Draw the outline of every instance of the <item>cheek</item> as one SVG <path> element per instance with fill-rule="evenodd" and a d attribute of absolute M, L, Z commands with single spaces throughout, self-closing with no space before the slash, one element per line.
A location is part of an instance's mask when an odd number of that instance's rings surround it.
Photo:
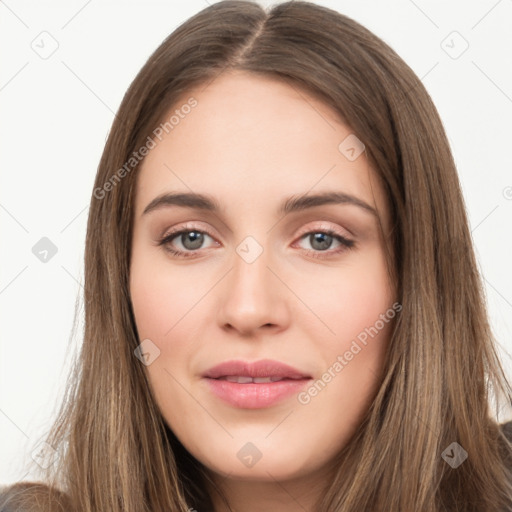
<path fill-rule="evenodd" d="M 362 333 L 362 339 L 366 329 L 374 325 L 391 306 L 394 299 L 393 287 L 389 281 L 384 255 L 378 247 L 373 250 L 365 250 L 338 267 L 317 267 L 314 273 L 304 271 L 301 278 L 294 277 L 297 294 L 310 312 L 303 316 L 303 327 L 309 325 L 317 329 L 316 340 L 328 354 L 339 353 L 355 338 Z M 379 323 L 380 330 L 386 331 Z"/>
<path fill-rule="evenodd" d="M 323 363 L 317 383 L 305 392 L 299 402 L 318 413 L 328 410 L 333 425 L 344 424 L 350 433 L 355 428 L 369 405 L 377 389 L 394 321 L 398 312 L 394 307 L 394 289 L 389 281 L 385 259 L 381 250 L 367 251 L 349 265 L 341 266 L 335 270 L 331 268 L 319 268 L 314 276 L 303 282 L 304 286 L 300 290 L 304 301 L 315 314 L 307 316 L 313 320 L 303 320 L 300 327 L 305 331 L 309 330 L 307 338 L 315 340 L 315 349 Z"/>
<path fill-rule="evenodd" d="M 187 273 L 177 266 L 172 272 L 168 260 L 160 255 L 156 257 L 148 251 L 134 251 L 130 273 L 130 291 L 133 308 L 140 339 L 151 338 L 162 340 L 169 336 L 186 317 L 189 312 L 199 300 L 200 287 L 192 285 Z"/>
<path fill-rule="evenodd" d="M 160 410 L 168 423 L 178 428 L 183 418 L 176 411 L 188 410 L 193 405 L 180 383 L 185 383 L 188 376 L 188 364 L 197 348 L 195 340 L 199 338 L 194 332 L 195 326 L 192 320 L 200 307 L 199 299 L 204 292 L 201 287 L 191 286 L 185 272 L 177 268 L 172 272 L 165 259 L 141 251 L 141 255 L 134 253 L 130 276 L 130 290 L 133 309 L 140 341 L 148 339 L 158 347 L 159 355 L 145 368 L 150 386 Z"/>
<path fill-rule="evenodd" d="M 189 377 L 190 365 L 205 337 L 200 331 L 213 326 L 215 310 L 212 306 L 211 291 L 218 277 L 213 271 L 209 272 L 198 266 L 187 266 L 173 265 L 160 248 L 153 250 L 136 247 L 133 252 L 130 273 L 130 295 L 138 333 L 140 341 L 149 339 L 158 347 L 159 355 L 146 369 L 151 382 L 157 392 L 162 388 L 167 389 L 175 384 L 171 376 L 178 378 L 180 382 Z"/>

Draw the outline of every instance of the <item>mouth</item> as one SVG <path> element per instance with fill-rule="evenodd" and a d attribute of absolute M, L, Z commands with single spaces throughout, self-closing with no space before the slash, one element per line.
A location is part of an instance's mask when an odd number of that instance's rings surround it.
<path fill-rule="evenodd" d="M 246 362 L 238 360 L 234 360 L 226 361 L 215 366 L 204 372 L 202 376 L 208 378 L 215 379 L 236 377 L 237 378 L 245 378 L 258 379 L 262 378 L 278 380 L 285 379 L 298 379 L 311 378 L 310 375 L 298 369 L 284 363 L 273 360 L 265 359 L 254 362 Z"/>
<path fill-rule="evenodd" d="M 227 361 L 210 369 L 201 376 L 207 383 L 209 391 L 226 403 L 237 408 L 246 409 L 257 409 L 270 407 L 279 403 L 299 392 L 312 378 L 309 374 L 278 361 L 262 360 L 252 363 L 240 361 Z"/>
<path fill-rule="evenodd" d="M 232 375 L 222 376 L 215 380 L 225 380 L 229 382 L 234 382 L 239 384 L 243 384 L 254 383 L 258 384 L 274 382 L 278 382 L 284 380 L 301 380 L 298 378 L 294 378 L 292 379 L 285 377 L 278 376 L 262 377 L 238 376 Z"/>

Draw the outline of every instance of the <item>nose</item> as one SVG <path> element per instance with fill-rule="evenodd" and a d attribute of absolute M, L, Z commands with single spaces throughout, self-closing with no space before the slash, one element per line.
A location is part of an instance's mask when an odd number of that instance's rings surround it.
<path fill-rule="evenodd" d="M 289 311 L 287 302 L 289 295 L 286 288 L 277 276 L 276 271 L 268 266 L 269 260 L 265 251 L 254 261 L 249 263 L 236 253 L 233 259 L 233 267 L 224 280 L 220 290 L 218 316 L 219 325 L 225 330 L 234 330 L 245 336 L 257 333 L 259 329 L 271 330 L 278 332 L 286 328 L 289 322 Z"/>

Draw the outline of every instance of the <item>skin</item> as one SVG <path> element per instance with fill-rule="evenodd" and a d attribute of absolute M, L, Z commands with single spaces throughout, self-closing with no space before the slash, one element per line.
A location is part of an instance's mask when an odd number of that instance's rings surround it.
<path fill-rule="evenodd" d="M 352 162 L 337 147 L 352 132 L 327 105 L 286 83 L 241 72 L 224 73 L 208 85 L 187 92 L 180 106 L 192 95 L 199 103 L 147 154 L 138 175 L 130 279 L 130 292 L 140 340 L 149 339 L 161 352 L 145 369 L 160 412 L 184 446 L 206 467 L 230 501 L 233 510 L 248 512 L 312 510 L 329 477 L 328 463 L 355 433 L 378 389 L 392 324 L 387 323 L 308 404 L 301 404 L 295 394 L 273 407 L 253 410 L 233 407 L 211 393 L 200 373 L 221 362 L 233 359 L 252 361 L 275 358 L 319 379 L 365 328 L 372 326 L 395 302 L 395 288 L 388 278 L 383 241 L 375 214 L 352 204 L 326 204 L 285 215 L 276 212 L 285 198 L 326 191 L 340 191 L 355 196 L 376 209 L 387 234 L 389 230 L 389 214 L 384 194 L 364 152 Z M 165 192 L 193 192 L 213 195 L 222 207 L 218 213 L 170 205 L 143 215 L 144 209 L 154 198 Z M 178 258 L 157 243 L 172 229 L 186 226 L 191 231 L 209 230 L 194 257 Z M 342 246 L 335 238 L 323 252 L 308 233 L 317 233 L 328 228 L 356 243 L 354 247 L 337 252 Z M 247 236 L 253 237 L 264 250 L 253 263 L 247 263 L 235 250 Z M 263 456 L 253 467 L 246 467 L 236 455 L 247 442 L 253 443 Z M 192 239 L 178 236 L 167 244 L 177 250 L 193 252 Z M 228 510 L 214 494 L 215 511 Z"/>

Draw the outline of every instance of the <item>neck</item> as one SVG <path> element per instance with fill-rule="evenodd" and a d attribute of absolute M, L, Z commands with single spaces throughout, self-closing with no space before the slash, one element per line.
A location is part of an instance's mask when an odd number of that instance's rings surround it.
<path fill-rule="evenodd" d="M 278 480 L 270 475 L 266 481 L 254 481 L 238 479 L 227 476 L 222 476 L 216 473 L 208 472 L 216 487 L 208 483 L 208 489 L 212 498 L 214 512 L 267 512 L 271 510 L 278 510 L 282 512 L 315 512 L 319 500 L 326 489 L 326 482 L 330 482 L 329 477 L 325 470 L 320 470 L 315 473 L 287 480 Z"/>

